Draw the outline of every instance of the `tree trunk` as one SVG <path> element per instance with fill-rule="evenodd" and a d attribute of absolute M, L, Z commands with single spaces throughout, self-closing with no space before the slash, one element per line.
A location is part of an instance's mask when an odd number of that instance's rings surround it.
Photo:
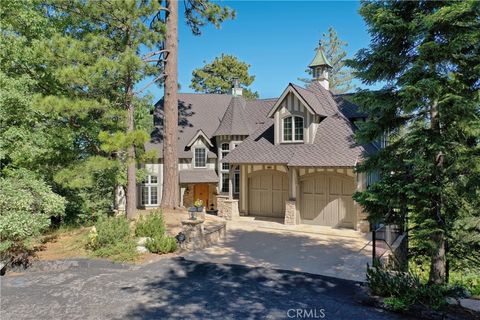
<path fill-rule="evenodd" d="M 178 2 L 175 0 L 170 0 L 166 2 L 168 10 L 166 17 L 166 30 L 165 48 L 167 52 L 165 67 L 164 108 L 164 117 L 163 126 L 164 130 L 163 151 L 163 183 L 161 207 L 171 209 L 177 207 L 179 201 L 178 168 L 177 141 L 178 119 L 178 99 L 177 95 L 178 85 Z"/>
<path fill-rule="evenodd" d="M 130 145 L 127 150 L 127 180 L 126 203 L 126 216 L 130 219 L 134 218 L 136 211 L 136 202 L 137 204 L 136 195 L 136 168 L 135 149 L 135 145 Z M 125 102 L 127 111 L 127 134 L 134 131 L 134 107 L 132 103 L 133 90 L 132 86 L 132 82 L 129 76 L 127 80 L 126 94 L 126 98 Z"/>
<path fill-rule="evenodd" d="M 441 194 L 434 194 L 432 200 L 434 220 L 437 224 L 438 231 L 432 233 L 431 238 L 432 242 L 436 245 L 431 255 L 431 262 L 429 278 L 429 283 L 441 284 L 445 283 L 446 277 L 446 242 L 444 228 L 444 222 L 441 217 L 442 203 L 442 199 Z M 439 137 L 441 134 L 438 113 L 438 102 L 434 101 L 430 110 L 431 122 L 431 129 L 435 136 Z M 440 151 L 435 157 L 434 161 L 437 168 L 437 175 L 442 175 L 444 155 Z M 437 180 L 441 181 L 441 177 Z"/>

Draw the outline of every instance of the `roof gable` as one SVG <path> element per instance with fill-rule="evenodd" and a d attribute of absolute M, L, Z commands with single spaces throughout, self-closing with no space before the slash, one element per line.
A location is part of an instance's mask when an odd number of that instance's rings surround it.
<path fill-rule="evenodd" d="M 186 147 L 190 148 L 199 138 L 203 138 L 206 143 L 207 143 L 209 147 L 213 147 L 213 145 L 210 140 L 208 136 L 204 133 L 202 129 L 199 129 L 195 135 L 192 138 L 186 145 Z"/>
<path fill-rule="evenodd" d="M 283 102 L 287 97 L 289 93 L 291 93 L 297 97 L 307 109 L 310 113 L 315 114 L 316 114 L 314 110 L 297 90 L 296 91 L 294 87 L 290 82 L 289 84 L 282 94 L 277 100 L 272 108 L 268 114 L 267 117 L 272 118 L 277 110 L 279 109 Z"/>

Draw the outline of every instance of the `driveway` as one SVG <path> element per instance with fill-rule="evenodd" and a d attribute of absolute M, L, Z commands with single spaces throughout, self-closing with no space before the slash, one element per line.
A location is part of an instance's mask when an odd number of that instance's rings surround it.
<path fill-rule="evenodd" d="M 365 281 L 366 264 L 371 262 L 371 248 L 368 237 L 353 230 L 347 229 L 335 229 L 327 227 L 303 225 L 295 226 L 286 226 L 280 223 L 269 221 L 253 221 L 242 218 L 238 221 L 229 221 L 227 225 L 227 238 L 218 244 L 198 252 L 194 252 L 184 255 L 185 259 L 192 261 L 252 266 L 304 272 L 313 274 L 331 276 L 350 280 Z"/>
<path fill-rule="evenodd" d="M 405 319 L 395 314 L 357 304 L 354 296 L 360 284 L 356 282 L 297 272 L 233 265 L 194 262 L 178 258 L 170 258 L 139 266 L 119 265 L 97 260 L 86 260 L 55 262 L 56 271 L 28 273 L 21 275 L 1 277 L 1 295 L 0 316 L 1 320 L 20 319 L 169 319 L 309 319 Z"/>

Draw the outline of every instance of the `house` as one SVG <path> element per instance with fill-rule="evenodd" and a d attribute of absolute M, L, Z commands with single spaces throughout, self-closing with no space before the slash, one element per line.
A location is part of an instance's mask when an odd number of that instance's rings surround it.
<path fill-rule="evenodd" d="M 344 96 L 332 94 L 329 90 L 328 73 L 331 66 L 320 49 L 310 64 L 313 77 L 312 82 L 306 88 L 290 83 L 278 98 L 247 100 L 242 97 L 242 89 L 235 83 L 230 94 L 179 93 L 179 136 L 178 143 L 180 206 L 190 207 L 196 199 L 202 199 L 208 210 L 219 208 L 220 214 L 228 218 L 237 215 L 244 215 L 275 218 L 287 224 L 310 224 L 350 228 L 365 231 L 369 228 L 360 207 L 352 200 L 352 193 L 365 186 L 366 178 L 353 170 L 365 153 L 375 152 L 375 145 L 361 146 L 354 142 L 355 122 L 366 118 L 355 105 L 346 100 Z M 159 207 L 162 190 L 162 100 L 156 105 L 155 116 L 156 130 L 152 136 L 152 141 L 146 144 L 146 150 L 157 150 L 158 162 L 143 165 L 150 175 L 139 186 L 139 206 L 143 208 Z"/>

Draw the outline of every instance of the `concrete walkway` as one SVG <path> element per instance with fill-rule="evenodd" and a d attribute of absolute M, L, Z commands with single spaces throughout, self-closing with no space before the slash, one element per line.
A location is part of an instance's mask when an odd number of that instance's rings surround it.
<path fill-rule="evenodd" d="M 368 243 L 369 239 L 365 236 L 353 230 L 345 229 L 335 229 L 327 227 L 303 225 L 295 226 L 287 226 L 274 221 L 253 221 L 247 218 L 242 218 L 237 221 L 229 221 L 227 225 L 227 238 L 218 244 L 198 252 L 191 252 L 184 255 L 185 259 L 192 261 L 242 265 L 296 271 L 328 276 L 351 280 L 365 281 L 366 264 L 371 262 L 371 247 Z"/>

